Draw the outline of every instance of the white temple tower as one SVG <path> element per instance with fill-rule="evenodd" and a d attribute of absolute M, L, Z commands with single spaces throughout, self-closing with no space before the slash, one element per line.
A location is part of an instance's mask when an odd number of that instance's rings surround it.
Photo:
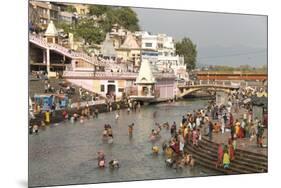
<path fill-rule="evenodd" d="M 143 59 L 138 76 L 136 80 L 137 87 L 138 91 L 138 97 L 149 97 L 147 98 L 155 97 L 155 82 L 156 84 L 155 78 L 152 73 L 152 71 L 151 66 L 149 61 L 145 59 Z"/>
<path fill-rule="evenodd" d="M 46 30 L 44 35 L 47 42 L 50 43 L 58 43 L 58 33 L 56 28 L 53 22 L 54 21 L 50 21 L 50 23 L 48 25 L 47 30 Z"/>

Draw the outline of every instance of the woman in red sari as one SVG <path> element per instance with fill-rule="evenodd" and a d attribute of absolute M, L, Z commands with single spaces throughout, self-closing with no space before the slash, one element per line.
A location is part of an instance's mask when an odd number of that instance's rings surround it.
<path fill-rule="evenodd" d="M 230 157 L 230 160 L 234 160 L 235 159 L 234 154 L 234 148 L 232 142 L 231 138 L 230 140 L 229 138 L 228 149 L 228 153 Z"/>
<path fill-rule="evenodd" d="M 223 161 L 224 147 L 223 143 L 222 145 L 221 143 L 218 147 L 218 157 L 216 167 L 220 166 L 224 163 L 222 163 Z"/>

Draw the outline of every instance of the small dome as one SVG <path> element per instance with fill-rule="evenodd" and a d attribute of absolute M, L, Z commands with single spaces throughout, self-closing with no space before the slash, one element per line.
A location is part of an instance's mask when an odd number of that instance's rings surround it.
<path fill-rule="evenodd" d="M 50 21 L 50 23 L 48 25 L 46 32 L 45 31 L 45 36 L 58 36 L 58 32 L 53 22 L 54 21 Z"/>

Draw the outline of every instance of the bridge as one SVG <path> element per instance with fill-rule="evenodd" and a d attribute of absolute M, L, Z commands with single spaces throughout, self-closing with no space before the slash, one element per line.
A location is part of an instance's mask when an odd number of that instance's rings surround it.
<path fill-rule="evenodd" d="M 216 82 L 212 83 L 208 83 L 204 84 L 200 82 L 199 84 L 193 85 L 180 84 L 177 86 L 179 90 L 177 97 L 181 98 L 187 95 L 197 91 L 202 91 L 213 92 L 220 91 L 224 92 L 229 93 L 234 90 L 238 90 L 240 87 L 237 85 L 227 85 L 224 83 L 223 82 L 221 83 Z"/>

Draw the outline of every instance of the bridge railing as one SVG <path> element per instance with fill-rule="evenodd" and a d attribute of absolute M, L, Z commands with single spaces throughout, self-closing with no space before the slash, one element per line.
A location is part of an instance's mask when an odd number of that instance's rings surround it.
<path fill-rule="evenodd" d="M 230 81 L 223 81 L 219 80 L 215 81 L 207 80 L 200 80 L 191 82 L 190 81 L 185 83 L 180 83 L 179 82 L 178 87 L 198 87 L 202 86 L 207 87 L 205 86 L 215 87 L 213 86 L 217 87 L 221 86 L 222 87 L 227 87 L 236 88 L 240 87 L 240 84 L 235 84 Z"/>
<path fill-rule="evenodd" d="M 66 77 L 95 77 L 106 78 L 110 77 L 117 78 L 127 78 L 136 79 L 137 75 L 137 73 L 125 72 L 93 72 L 82 72 L 68 71 L 64 71 L 63 76 Z"/>

